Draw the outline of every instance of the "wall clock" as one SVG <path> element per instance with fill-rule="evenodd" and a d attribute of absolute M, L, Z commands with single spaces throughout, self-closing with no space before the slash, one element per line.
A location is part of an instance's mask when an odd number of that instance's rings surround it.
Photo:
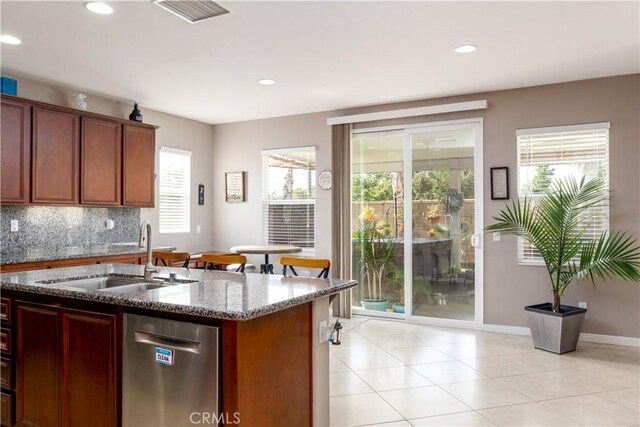
<path fill-rule="evenodd" d="M 332 188 L 332 174 L 330 170 L 323 170 L 318 176 L 318 184 L 321 189 L 328 190 Z"/>

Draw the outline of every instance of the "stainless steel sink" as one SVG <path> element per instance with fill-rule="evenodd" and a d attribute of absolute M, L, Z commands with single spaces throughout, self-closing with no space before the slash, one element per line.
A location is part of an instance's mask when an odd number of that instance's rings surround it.
<path fill-rule="evenodd" d="M 146 280 L 142 277 L 103 276 L 83 279 L 64 279 L 52 281 L 43 281 L 39 283 L 46 283 L 60 285 L 73 288 L 79 288 L 92 291 L 106 291 L 124 293 L 138 292 L 167 287 L 175 286 L 181 284 L 197 282 L 198 281 L 187 279 L 177 279 L 173 278 L 173 283 L 170 278 L 154 278 L 154 280 Z"/>
<path fill-rule="evenodd" d="M 110 291 L 127 293 L 144 291 L 169 286 L 167 284 L 154 281 L 145 281 L 143 278 L 131 277 L 107 276 L 105 277 L 99 277 L 74 280 L 68 280 L 55 282 L 56 285 L 59 285 L 95 291 Z"/>

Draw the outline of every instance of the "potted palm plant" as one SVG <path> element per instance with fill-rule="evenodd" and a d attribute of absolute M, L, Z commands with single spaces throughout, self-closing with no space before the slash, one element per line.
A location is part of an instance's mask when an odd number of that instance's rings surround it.
<path fill-rule="evenodd" d="M 382 284 L 393 258 L 395 249 L 395 239 L 390 236 L 390 225 L 382 220 L 377 220 L 374 210 L 370 207 L 364 207 L 360 216 L 361 228 L 353 233 L 355 250 L 360 262 L 361 284 L 366 283 L 366 287 L 368 298 L 363 298 L 361 302 L 364 308 L 370 310 L 385 311 L 388 305 L 388 300 L 382 297 Z"/>
<path fill-rule="evenodd" d="M 552 302 L 525 307 L 535 347 L 559 354 L 575 350 L 586 309 L 561 304 L 561 298 L 570 284 L 583 280 L 591 281 L 595 287 L 595 278 L 606 279 L 617 277 L 630 281 L 640 282 L 640 248 L 632 235 L 622 231 L 604 232 L 593 238 L 586 237 L 591 209 L 608 202 L 608 194 L 605 182 L 600 177 L 587 181 L 583 178 L 578 182 L 574 177 L 554 181 L 541 200 L 535 202 L 526 197 L 521 204 L 517 201 L 505 206 L 493 219 L 497 222 L 487 227 L 485 231 L 519 236 L 532 244 L 539 252 L 547 269 L 553 297 Z"/>

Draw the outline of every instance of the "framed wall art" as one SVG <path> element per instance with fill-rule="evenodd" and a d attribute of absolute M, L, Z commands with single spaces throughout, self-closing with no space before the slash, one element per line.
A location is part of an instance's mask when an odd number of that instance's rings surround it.
<path fill-rule="evenodd" d="M 508 167 L 494 167 L 490 169 L 491 191 L 491 200 L 504 200 L 509 199 L 509 186 Z"/>
<path fill-rule="evenodd" d="M 229 172 L 225 173 L 225 201 L 229 203 L 238 203 L 246 201 L 245 182 L 246 171 L 241 171 L 239 172 Z"/>

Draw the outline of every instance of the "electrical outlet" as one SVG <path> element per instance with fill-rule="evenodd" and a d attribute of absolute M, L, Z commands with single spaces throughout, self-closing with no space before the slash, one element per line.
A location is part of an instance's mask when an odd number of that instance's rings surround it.
<path fill-rule="evenodd" d="M 586 310 L 587 306 L 587 302 L 579 302 L 578 304 L 579 308 L 585 308 Z"/>
<path fill-rule="evenodd" d="M 110 219 L 107 219 L 105 222 L 105 228 L 108 229 L 113 229 L 114 227 L 114 221 Z"/>
<path fill-rule="evenodd" d="M 493 241 L 501 241 L 501 236 L 500 232 L 493 232 Z"/>
<path fill-rule="evenodd" d="M 17 220 L 11 220 L 10 225 L 11 223 L 11 232 L 15 232 L 19 231 L 19 221 Z"/>

